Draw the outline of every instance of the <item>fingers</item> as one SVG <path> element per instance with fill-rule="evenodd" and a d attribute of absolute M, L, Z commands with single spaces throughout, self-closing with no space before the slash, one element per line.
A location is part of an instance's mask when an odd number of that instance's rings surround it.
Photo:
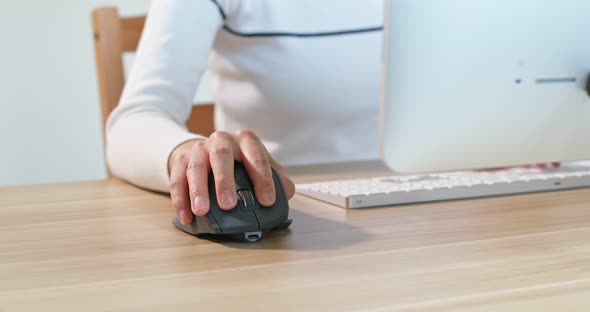
<path fill-rule="evenodd" d="M 295 192 L 295 185 L 291 179 L 288 176 L 285 169 L 277 162 L 274 160 L 266 148 L 263 146 L 266 154 L 269 160 L 272 167 L 276 170 L 280 177 L 283 183 L 283 186 L 287 195 L 287 198 L 290 199 L 294 196 Z"/>
<path fill-rule="evenodd" d="M 222 132 L 216 132 L 209 138 L 209 159 L 215 182 L 217 200 L 223 210 L 229 210 L 233 208 L 237 205 L 237 199 L 234 175 L 234 161 L 237 157 L 236 153 L 239 149 L 230 134 Z"/>
<path fill-rule="evenodd" d="M 182 224 L 187 225 L 191 223 L 193 219 L 193 216 L 191 212 L 189 199 L 188 196 L 188 188 L 186 172 L 187 161 L 182 157 L 177 159 L 171 167 L 170 180 L 170 191 L 172 203 L 179 220 Z"/>
<path fill-rule="evenodd" d="M 249 129 L 245 129 L 237 132 L 237 136 L 239 141 L 239 146 L 241 150 L 241 159 L 248 174 L 254 185 L 256 197 L 259 203 L 263 206 L 272 206 L 275 201 L 275 188 L 272 175 L 271 164 L 265 149 L 258 137 Z"/>
<path fill-rule="evenodd" d="M 288 177 L 284 169 L 280 170 L 277 169 L 277 164 L 281 168 L 279 164 L 271 158 L 270 160 L 271 162 L 272 167 L 276 170 L 283 183 L 283 186 L 285 190 L 288 199 L 290 199 L 294 196 L 295 192 L 295 185 L 293 181 Z"/>
<path fill-rule="evenodd" d="M 189 188 L 189 192 L 192 212 L 198 216 L 203 216 L 208 213 L 210 206 L 210 200 L 208 192 L 208 177 L 210 169 L 209 156 L 206 149 L 206 144 L 204 140 L 200 142 L 196 143 L 191 152 L 191 158 L 188 164 L 186 172 Z"/>
<path fill-rule="evenodd" d="M 257 200 L 263 206 L 272 206 L 276 199 L 276 191 L 273 179 L 271 166 L 275 168 L 281 179 L 288 197 L 292 197 L 295 191 L 295 187 L 293 183 L 287 176 L 284 169 L 272 158 L 258 137 L 250 130 L 241 130 L 233 134 L 217 131 L 206 140 L 185 142 L 174 150 L 169 160 L 170 176 L 170 191 L 173 206 L 181 223 L 187 225 L 193 221 L 193 215 L 200 216 L 206 215 L 210 209 L 210 199 L 208 185 L 209 173 L 212 172 L 215 180 L 216 195 L 217 201 L 222 209 L 229 210 L 237 206 L 237 193 L 234 175 L 234 161 L 237 160 L 242 162 L 254 185 Z"/>

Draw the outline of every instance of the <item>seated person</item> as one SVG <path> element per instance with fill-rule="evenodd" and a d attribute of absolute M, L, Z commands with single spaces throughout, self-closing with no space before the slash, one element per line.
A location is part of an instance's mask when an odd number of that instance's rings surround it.
<path fill-rule="evenodd" d="M 254 183 L 257 198 L 262 205 L 271 205 L 275 199 L 270 166 L 279 171 L 289 197 L 294 195 L 294 185 L 281 166 L 374 159 L 378 158 L 378 123 L 383 0 L 297 0 L 157 0 L 152 2 L 141 41 L 119 105 L 110 116 L 107 126 L 107 161 L 113 174 L 136 185 L 153 190 L 170 192 L 173 205 L 182 224 L 192 223 L 193 214 L 205 215 L 209 208 L 207 181 L 210 170 L 214 173 L 218 200 L 223 209 L 231 209 L 237 202 L 233 173 L 234 160 L 242 161 Z M 188 132 L 185 123 L 191 111 L 192 101 L 201 77 L 206 70 L 210 72 L 214 95 L 216 132 L 208 137 Z"/>
<path fill-rule="evenodd" d="M 171 194 L 172 203 L 182 224 L 191 224 L 194 214 L 201 216 L 209 211 L 208 174 L 214 172 L 218 201 L 223 209 L 230 209 L 238 203 L 233 174 L 234 159 L 243 162 L 254 184 L 258 202 L 268 206 L 274 204 L 275 194 L 270 166 L 279 172 L 290 198 L 296 189 L 281 165 L 292 165 L 378 159 L 378 125 L 383 0 L 292 0 L 154 0 L 152 4 L 134 63 L 119 105 L 110 116 L 107 127 L 107 161 L 113 174 L 138 186 Z M 217 131 L 208 137 L 188 132 L 185 125 L 200 78 L 207 69 L 211 74 L 215 104 L 215 122 Z"/>

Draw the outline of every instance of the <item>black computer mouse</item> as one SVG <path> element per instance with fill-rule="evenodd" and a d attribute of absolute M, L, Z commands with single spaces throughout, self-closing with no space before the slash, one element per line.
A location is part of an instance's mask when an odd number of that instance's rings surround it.
<path fill-rule="evenodd" d="M 270 207 L 264 207 L 259 204 L 256 198 L 253 184 L 241 162 L 235 162 L 234 169 L 234 174 L 238 199 L 237 206 L 228 211 L 220 209 L 217 199 L 213 173 L 209 174 L 208 185 L 210 204 L 210 211 L 204 216 L 200 217 L 195 215 L 190 225 L 183 225 L 176 216 L 172 222 L 178 229 L 192 235 L 210 234 L 227 236 L 232 239 L 242 242 L 256 242 L 262 239 L 265 233 L 275 230 L 286 229 L 292 222 L 288 217 L 289 211 L 288 200 L 281 178 L 273 168 L 272 172 L 276 193 L 276 199 L 274 205 Z"/>

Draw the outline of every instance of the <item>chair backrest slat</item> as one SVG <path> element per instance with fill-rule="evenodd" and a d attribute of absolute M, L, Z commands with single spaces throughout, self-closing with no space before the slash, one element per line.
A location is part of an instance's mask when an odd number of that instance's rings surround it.
<path fill-rule="evenodd" d="M 146 18 L 142 16 L 121 18 L 116 8 L 112 7 L 102 7 L 94 9 L 92 13 L 96 59 L 103 127 L 104 127 L 109 115 L 119 102 L 125 83 L 123 60 L 123 53 L 132 52 L 136 50 L 140 40 Z M 189 131 L 209 136 L 214 130 L 214 104 L 194 105 L 191 115 L 186 124 Z"/>
<path fill-rule="evenodd" d="M 140 40 L 142 31 L 145 23 L 146 18 L 143 16 L 139 17 L 123 18 L 121 20 L 121 48 L 123 52 L 132 52 L 136 50 Z"/>

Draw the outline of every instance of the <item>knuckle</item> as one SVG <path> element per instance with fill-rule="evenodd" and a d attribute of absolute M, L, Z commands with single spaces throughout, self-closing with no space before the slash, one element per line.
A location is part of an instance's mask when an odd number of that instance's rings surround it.
<path fill-rule="evenodd" d="M 171 198 L 172 206 L 177 210 L 184 208 L 185 202 L 185 201 L 176 196 Z"/>
<path fill-rule="evenodd" d="M 270 162 L 267 157 L 266 157 L 263 155 L 255 155 L 250 161 L 252 167 L 253 167 L 256 169 L 263 169 L 270 168 Z"/>
<path fill-rule="evenodd" d="M 174 160 L 173 158 L 172 164 L 177 166 L 179 165 L 183 165 L 187 163 L 189 158 L 187 154 L 185 153 L 181 153 L 183 154 L 179 154 Z"/>
<path fill-rule="evenodd" d="M 197 195 L 201 195 L 206 192 L 207 188 L 207 182 L 203 181 L 204 182 L 196 181 L 188 186 L 188 191 L 191 198 L 192 199 Z"/>
<path fill-rule="evenodd" d="M 226 175 L 221 175 L 216 177 L 215 176 L 216 186 L 219 190 L 220 189 L 228 190 L 232 188 L 233 185 L 235 185 L 234 178 Z"/>
<path fill-rule="evenodd" d="M 215 156 L 218 155 L 223 155 L 232 153 L 232 151 L 229 145 L 225 144 L 218 144 L 210 148 L 210 154 Z"/>
<path fill-rule="evenodd" d="M 210 140 L 215 141 L 221 141 L 229 139 L 230 137 L 229 133 L 222 131 L 216 131 L 210 135 L 209 138 Z"/>
<path fill-rule="evenodd" d="M 205 159 L 199 158 L 195 159 L 190 160 L 187 166 L 187 173 L 191 171 L 191 170 L 195 170 L 206 171 L 208 168 L 208 163 Z"/>
<path fill-rule="evenodd" d="M 189 193 L 191 197 L 192 198 L 196 197 L 198 194 L 198 189 L 196 185 L 191 185 L 189 188 Z"/>
<path fill-rule="evenodd" d="M 196 141 L 193 146 L 193 151 L 197 151 L 204 150 L 206 146 L 207 142 L 204 140 L 198 140 L 200 141 Z"/>
<path fill-rule="evenodd" d="M 253 130 L 252 130 L 248 128 L 244 128 L 237 131 L 236 134 L 240 137 L 256 138 L 257 137 Z"/>
<path fill-rule="evenodd" d="M 169 188 L 172 190 L 174 190 L 180 187 L 181 186 L 181 182 L 180 179 L 174 177 L 169 180 Z"/>

